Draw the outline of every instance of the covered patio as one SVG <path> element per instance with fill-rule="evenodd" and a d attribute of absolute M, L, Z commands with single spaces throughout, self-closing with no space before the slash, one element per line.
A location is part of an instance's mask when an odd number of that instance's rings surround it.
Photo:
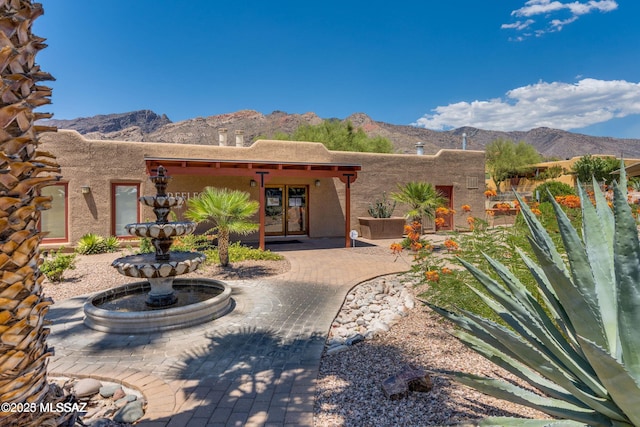
<path fill-rule="evenodd" d="M 356 181 L 358 173 L 361 169 L 360 164 L 302 162 L 288 162 L 253 160 L 231 160 L 164 157 L 145 157 L 146 174 L 150 175 L 160 165 L 166 168 L 170 176 L 186 175 L 190 176 L 225 177 L 249 177 L 259 188 L 259 245 L 260 249 L 265 249 L 265 227 L 266 185 L 273 179 L 278 177 L 291 178 L 304 178 L 312 180 L 324 178 L 338 178 L 345 186 L 344 238 L 345 247 L 349 247 L 351 242 L 349 237 L 351 226 L 349 219 L 351 215 L 351 185 Z"/>

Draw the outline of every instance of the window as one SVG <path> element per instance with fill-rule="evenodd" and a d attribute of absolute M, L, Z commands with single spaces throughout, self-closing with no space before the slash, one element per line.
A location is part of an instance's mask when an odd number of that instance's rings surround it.
<path fill-rule="evenodd" d="M 114 183 L 112 186 L 112 235 L 120 237 L 130 236 L 125 229 L 125 225 L 133 223 L 139 222 L 139 183 Z"/>
<path fill-rule="evenodd" d="M 467 176 L 466 179 L 466 185 L 467 189 L 475 189 L 479 188 L 478 181 L 478 177 L 474 176 Z"/>
<path fill-rule="evenodd" d="M 51 209 L 41 211 L 40 228 L 42 232 L 47 233 L 43 238 L 45 242 L 64 242 L 68 241 L 67 218 L 68 220 L 67 186 L 65 182 L 41 188 L 41 195 L 52 197 Z"/>

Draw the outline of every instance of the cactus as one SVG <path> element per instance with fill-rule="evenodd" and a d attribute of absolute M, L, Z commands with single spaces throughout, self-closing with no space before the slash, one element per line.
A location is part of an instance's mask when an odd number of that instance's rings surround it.
<path fill-rule="evenodd" d="M 509 328 L 465 311 L 455 313 L 429 304 L 433 309 L 460 327 L 451 333 L 471 348 L 539 390 L 539 394 L 503 380 L 480 377 L 465 373 L 453 373 L 454 379 L 487 394 L 537 409 L 558 419 L 552 420 L 525 420 L 503 417 L 483 420 L 478 425 L 554 425 L 625 426 L 640 425 L 640 334 L 636 331 L 640 321 L 640 247 L 636 224 L 627 201 L 624 164 L 620 166 L 620 183 L 614 186 L 613 212 L 598 187 L 594 185 L 596 205 L 592 204 L 583 189 L 579 186 L 583 221 L 581 238 L 557 203 L 553 202 L 566 255 L 560 255 L 548 234 L 524 202 L 519 201 L 530 232 L 530 241 L 537 263 L 523 253 L 519 253 L 536 281 L 540 291 L 539 299 L 531 294 L 508 269 L 494 259 L 486 257 L 503 284 L 468 263 L 461 261 L 488 293 L 474 290 L 503 320 Z"/>
<path fill-rule="evenodd" d="M 389 218 L 391 217 L 396 206 L 396 201 L 392 202 L 387 199 L 386 193 L 383 192 L 382 199 L 378 199 L 373 203 L 370 204 L 368 210 L 369 215 L 374 218 Z"/>

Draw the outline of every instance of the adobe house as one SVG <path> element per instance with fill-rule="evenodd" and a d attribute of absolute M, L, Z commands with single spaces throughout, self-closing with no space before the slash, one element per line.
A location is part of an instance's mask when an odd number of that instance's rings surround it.
<path fill-rule="evenodd" d="M 345 237 L 345 245 L 350 245 L 349 232 L 358 229 L 358 217 L 367 216 L 368 205 L 383 195 L 397 190 L 397 185 L 412 181 L 428 181 L 449 197 L 451 207 L 459 211 L 448 220 L 448 229 L 467 227 L 466 216 L 459 208 L 464 204 L 471 206 L 473 215 L 484 216 L 484 151 L 442 150 L 434 155 L 383 154 L 329 151 L 320 143 L 260 140 L 245 148 L 242 133 L 237 132 L 234 146 L 227 145 L 226 131 L 222 130 L 218 144 L 212 145 L 88 140 L 75 131 L 62 130 L 42 136 L 40 149 L 55 154 L 62 168 L 62 180 L 56 185 L 44 188 L 43 193 L 54 197 L 53 208 L 43 212 L 41 228 L 49 233 L 43 245 L 74 246 L 81 236 L 90 232 L 105 236 L 113 235 L 125 238 L 124 224 L 155 220 L 152 210 L 138 203 L 138 196 L 156 194 L 148 175 L 161 164 L 172 178 L 166 191 L 189 198 L 195 196 L 207 186 L 224 187 L 249 192 L 252 199 L 260 201 L 260 210 L 255 220 L 261 224 L 260 231 L 242 240 L 257 241 L 262 248 L 267 240 L 294 237 Z M 407 209 L 399 203 L 394 215 L 403 216 Z M 173 210 L 180 219 L 185 207 Z"/>

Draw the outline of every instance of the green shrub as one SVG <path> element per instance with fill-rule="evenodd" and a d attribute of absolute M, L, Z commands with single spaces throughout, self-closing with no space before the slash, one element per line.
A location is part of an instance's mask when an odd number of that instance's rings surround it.
<path fill-rule="evenodd" d="M 174 251 L 187 252 L 191 252 L 204 251 L 210 247 L 210 243 L 207 234 L 189 234 L 175 238 L 171 250 Z"/>
<path fill-rule="evenodd" d="M 238 262 L 248 260 L 269 260 L 276 261 L 284 259 L 281 255 L 267 250 L 262 250 L 242 245 L 240 242 L 235 242 L 229 246 L 229 258 L 230 262 Z M 205 254 L 207 257 L 208 263 L 218 263 L 218 254 L 217 249 L 213 249 L 205 250 Z"/>
<path fill-rule="evenodd" d="M 540 198 L 539 202 L 549 202 L 550 200 L 547 191 L 550 192 L 553 197 L 560 196 L 572 195 L 576 195 L 575 189 L 571 186 L 567 184 L 561 182 L 555 181 L 548 181 L 538 186 L 535 190 Z"/>
<path fill-rule="evenodd" d="M 52 282 L 60 282 L 63 280 L 63 276 L 66 270 L 71 270 L 75 269 L 75 259 L 76 255 L 75 253 L 69 254 L 63 254 L 61 249 L 51 254 L 53 255 L 46 257 L 39 270 Z"/>
<path fill-rule="evenodd" d="M 111 236 L 106 238 L 93 233 L 87 233 L 81 237 L 76 246 L 76 252 L 83 255 L 97 254 L 117 251 L 119 247 L 119 242 L 116 236 Z"/>
<path fill-rule="evenodd" d="M 115 252 L 119 250 L 120 242 L 120 240 L 115 236 L 110 236 L 106 238 L 105 237 L 104 242 L 105 252 Z"/>

